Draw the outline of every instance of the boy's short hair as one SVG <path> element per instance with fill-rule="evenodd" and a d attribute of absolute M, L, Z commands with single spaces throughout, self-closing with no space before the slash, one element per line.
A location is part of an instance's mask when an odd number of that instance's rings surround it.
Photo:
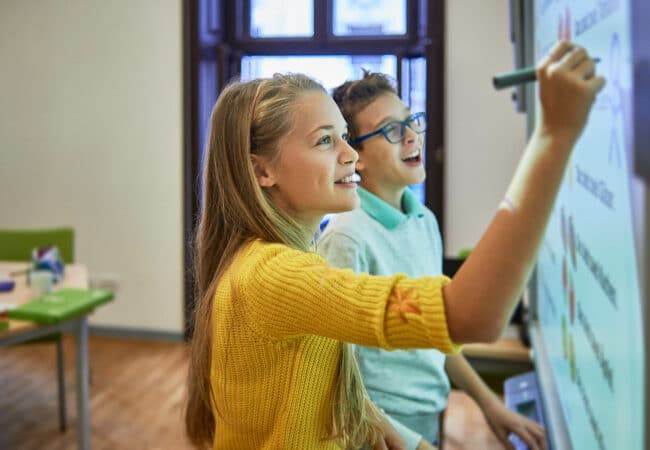
<path fill-rule="evenodd" d="M 382 73 L 373 73 L 364 69 L 362 78 L 358 80 L 348 81 L 333 89 L 332 96 L 348 125 L 348 133 L 350 141 L 356 139 L 359 135 L 356 119 L 357 114 L 371 103 L 378 97 L 384 94 L 389 93 L 397 94 L 394 80 L 388 76 Z M 352 145 L 357 149 L 361 149 L 362 143 Z"/>

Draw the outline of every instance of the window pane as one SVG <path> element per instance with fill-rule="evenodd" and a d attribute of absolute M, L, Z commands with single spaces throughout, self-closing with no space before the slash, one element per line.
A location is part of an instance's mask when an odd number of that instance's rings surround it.
<path fill-rule="evenodd" d="M 218 66 L 215 61 L 207 60 L 201 60 L 198 66 L 198 89 L 199 93 L 198 98 L 198 125 L 199 129 L 198 136 L 198 141 L 199 163 L 199 174 L 200 180 L 198 186 L 202 186 L 203 178 L 202 169 L 204 160 L 211 113 L 218 96 L 218 83 L 219 77 Z M 202 205 L 202 195 L 199 195 L 199 201 Z"/>
<path fill-rule="evenodd" d="M 393 78 L 396 78 L 396 57 L 392 55 L 333 55 L 331 56 L 247 56 L 242 59 L 241 78 L 245 80 L 261 77 L 268 77 L 276 73 L 296 72 L 305 74 L 321 82 L 328 91 L 348 80 L 359 79 L 362 75 L 362 69 L 385 73 Z"/>
<path fill-rule="evenodd" d="M 251 0 L 251 18 L 250 31 L 251 37 L 263 38 L 268 37 L 309 37 L 313 36 L 313 1 L 303 0 Z"/>
<path fill-rule="evenodd" d="M 425 58 L 416 58 L 412 59 L 404 59 L 402 66 L 402 99 L 410 108 L 413 113 L 424 111 L 426 112 L 426 62 Z M 410 187 L 422 203 L 424 203 L 425 197 L 425 182 Z M 422 156 L 424 165 L 426 165 L 426 139 L 425 141 Z"/>
<path fill-rule="evenodd" d="M 333 0 L 333 34 L 339 36 L 362 35 L 406 35 L 406 0 Z"/>

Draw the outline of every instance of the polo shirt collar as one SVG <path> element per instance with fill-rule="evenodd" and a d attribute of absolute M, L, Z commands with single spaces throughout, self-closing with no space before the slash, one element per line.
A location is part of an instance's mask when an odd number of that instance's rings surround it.
<path fill-rule="evenodd" d="M 361 208 L 372 217 L 379 222 L 385 227 L 389 229 L 395 228 L 411 216 L 424 217 L 424 211 L 422 206 L 410 189 L 406 188 L 402 197 L 401 202 L 404 212 L 397 210 L 382 199 L 370 192 L 360 187 L 357 188 L 361 203 Z"/>

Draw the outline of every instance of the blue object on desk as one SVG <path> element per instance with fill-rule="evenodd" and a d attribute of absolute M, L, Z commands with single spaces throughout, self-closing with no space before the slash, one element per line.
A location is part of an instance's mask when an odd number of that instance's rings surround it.
<path fill-rule="evenodd" d="M 542 408 L 542 404 L 536 378 L 535 372 L 531 371 L 519 375 L 513 376 L 505 380 L 504 385 L 504 400 L 507 407 L 544 426 L 545 426 Z M 528 446 L 517 436 L 511 433 L 509 439 L 514 445 L 516 450 L 528 450 Z"/>
<path fill-rule="evenodd" d="M 15 286 L 15 282 L 12 280 L 0 280 L 0 292 L 8 292 L 13 290 Z"/>
<path fill-rule="evenodd" d="M 0 292 L 8 292 L 13 290 L 15 286 L 15 281 L 11 279 L 4 279 L 0 278 Z"/>

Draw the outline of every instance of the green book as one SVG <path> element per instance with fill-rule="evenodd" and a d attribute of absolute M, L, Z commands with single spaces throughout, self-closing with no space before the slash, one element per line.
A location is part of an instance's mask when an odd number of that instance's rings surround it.
<path fill-rule="evenodd" d="M 59 322 L 89 311 L 100 305 L 108 302 L 112 300 L 114 296 L 112 292 L 106 290 L 92 289 L 65 288 L 36 299 L 12 309 L 8 313 L 9 317 L 13 319 L 32 321 L 41 324 L 50 324 Z"/>

